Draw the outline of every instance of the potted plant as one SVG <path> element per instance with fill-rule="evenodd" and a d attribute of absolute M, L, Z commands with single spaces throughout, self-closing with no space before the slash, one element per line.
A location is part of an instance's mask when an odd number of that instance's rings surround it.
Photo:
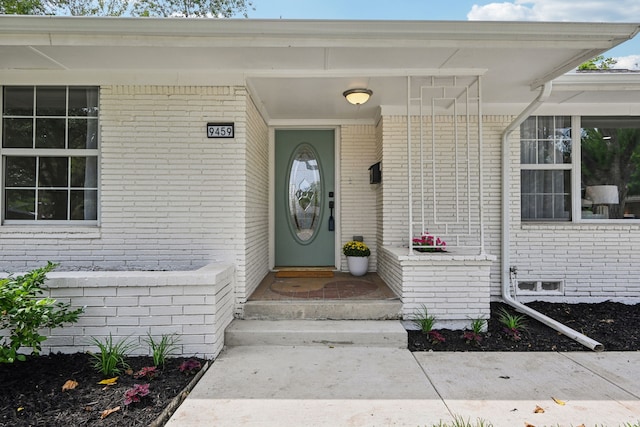
<path fill-rule="evenodd" d="M 347 262 L 350 273 L 355 276 L 362 276 L 368 271 L 368 258 L 370 255 L 370 250 L 367 245 L 362 242 L 356 241 L 349 241 L 343 245 L 343 253 L 347 258 Z"/>
<path fill-rule="evenodd" d="M 413 238 L 412 243 L 413 249 L 419 252 L 446 252 L 446 242 L 440 238 L 432 235 L 426 231 L 421 234 L 420 238 Z"/>

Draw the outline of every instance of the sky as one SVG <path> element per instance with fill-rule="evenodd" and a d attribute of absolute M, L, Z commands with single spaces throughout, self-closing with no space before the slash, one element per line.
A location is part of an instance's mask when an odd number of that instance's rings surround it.
<path fill-rule="evenodd" d="M 640 0 L 508 0 L 496 1 L 474 0 L 251 0 L 255 9 L 248 12 L 249 18 L 264 19 L 313 19 L 432 20 L 537 21 L 614 22 L 627 22 L 640 23 Z M 615 58 L 618 62 L 614 68 L 640 69 L 640 34 L 633 39 L 607 52 L 605 56 Z"/>

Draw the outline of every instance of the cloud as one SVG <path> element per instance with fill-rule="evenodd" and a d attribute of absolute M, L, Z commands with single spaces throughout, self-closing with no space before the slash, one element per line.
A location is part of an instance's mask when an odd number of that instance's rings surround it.
<path fill-rule="evenodd" d="M 483 20 L 492 21 L 496 20 L 527 21 L 615 22 L 635 22 L 640 20 L 640 1 L 635 0 L 515 0 L 510 2 L 494 3 L 483 5 L 474 5 L 466 17 L 470 20 Z"/>
<path fill-rule="evenodd" d="M 533 9 L 525 6 L 512 3 L 491 3 L 483 6 L 473 5 L 471 10 L 466 17 L 470 20 L 491 21 L 534 21 L 541 20 L 536 17 Z"/>
<path fill-rule="evenodd" d="M 630 56 L 618 57 L 614 57 L 617 61 L 614 67 L 615 68 L 619 69 L 640 70 L 640 55 L 628 55 Z"/>

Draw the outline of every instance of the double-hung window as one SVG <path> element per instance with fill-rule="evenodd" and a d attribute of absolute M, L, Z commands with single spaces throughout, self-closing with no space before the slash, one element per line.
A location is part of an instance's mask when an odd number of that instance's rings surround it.
<path fill-rule="evenodd" d="M 553 220 L 577 221 L 588 220 L 624 220 L 640 218 L 640 118 L 628 116 L 539 117 L 531 116 L 521 126 L 521 216 L 523 221 L 540 220 L 548 221 Z"/>
<path fill-rule="evenodd" d="M 566 116 L 556 117 L 543 117 L 531 116 L 521 126 L 521 214 L 523 220 L 554 220 L 567 221 L 571 219 L 571 180 L 572 158 L 571 129 L 571 117 Z"/>
<path fill-rule="evenodd" d="M 32 86 L 4 86 L 2 94 L 2 143 L 0 151 L 2 158 L 2 223 L 79 223 L 86 224 L 97 223 L 98 187 L 98 87 Z"/>

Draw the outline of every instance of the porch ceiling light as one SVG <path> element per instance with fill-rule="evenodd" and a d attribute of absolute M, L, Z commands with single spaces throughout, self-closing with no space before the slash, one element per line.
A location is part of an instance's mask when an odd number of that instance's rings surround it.
<path fill-rule="evenodd" d="M 373 92 L 369 89 L 350 89 L 342 93 L 348 102 L 354 105 L 359 105 L 363 104 L 367 102 L 371 96 Z"/>

